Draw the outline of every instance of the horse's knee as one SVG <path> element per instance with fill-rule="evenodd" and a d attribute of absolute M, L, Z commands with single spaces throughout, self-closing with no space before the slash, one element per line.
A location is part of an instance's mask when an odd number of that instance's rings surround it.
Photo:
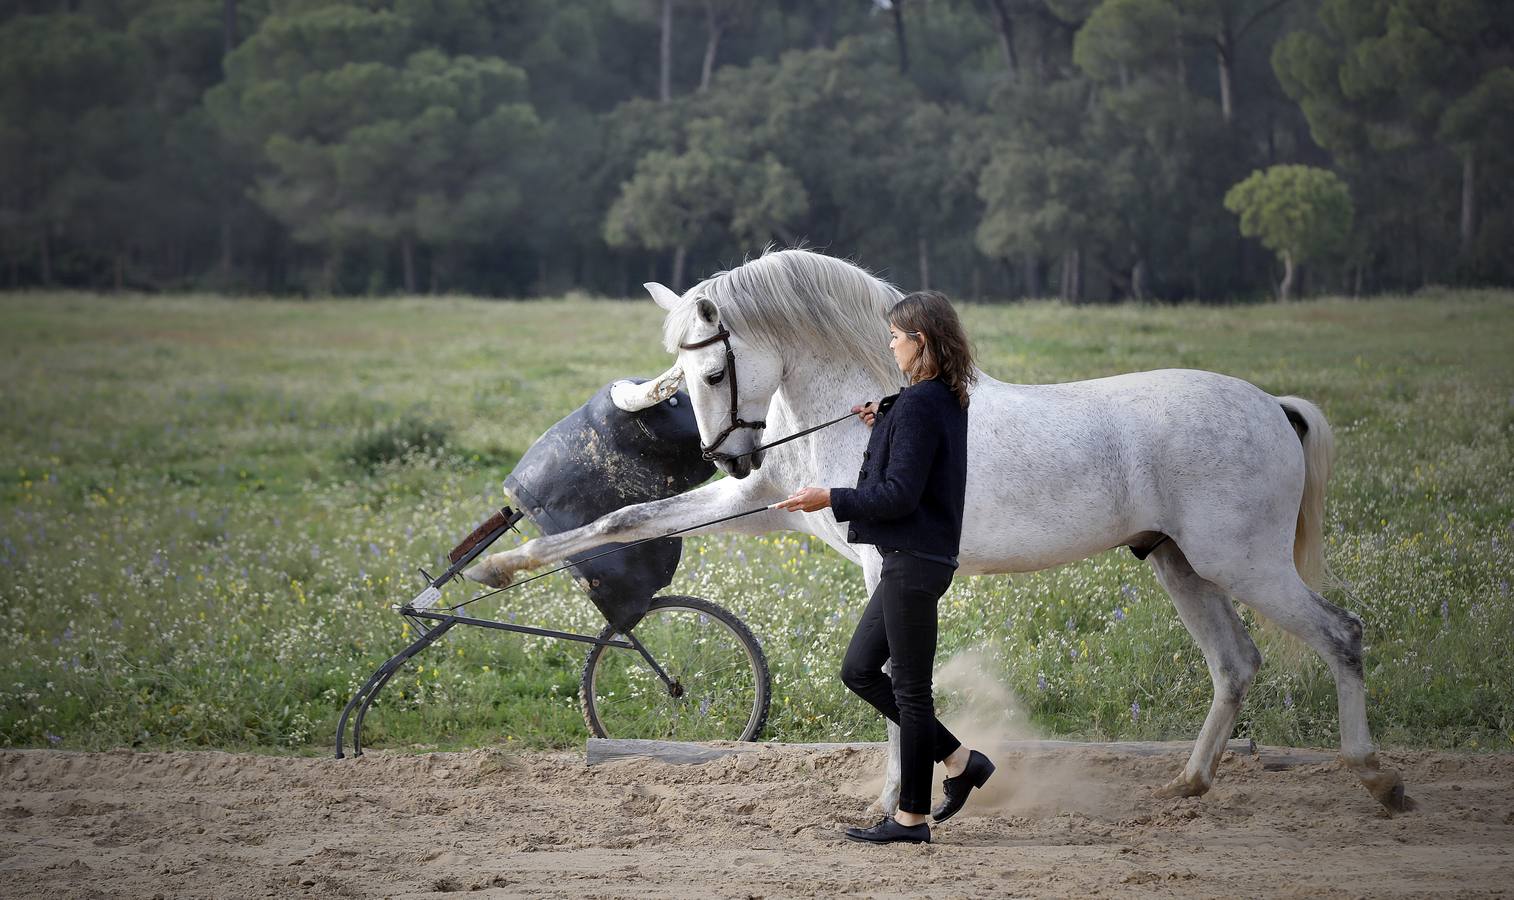
<path fill-rule="evenodd" d="M 596 520 L 590 525 L 593 534 L 597 537 L 624 530 L 634 522 L 628 511 L 633 507 L 623 507 L 607 513 Z"/>
<path fill-rule="evenodd" d="M 1217 699 L 1230 705 L 1238 707 L 1243 703 L 1253 679 L 1255 670 L 1242 665 L 1226 665 L 1221 667 L 1214 680 Z"/>
<path fill-rule="evenodd" d="M 1340 669 L 1359 679 L 1363 677 L 1363 654 L 1364 622 L 1357 615 L 1321 600 L 1331 614 L 1331 621 L 1325 631 L 1325 636 L 1333 663 Z"/>
<path fill-rule="evenodd" d="M 1227 669 L 1224 686 L 1234 703 L 1238 705 L 1243 702 L 1255 677 L 1261 668 L 1263 660 L 1259 650 L 1249 638 L 1242 634 L 1239 651 L 1233 665 Z"/>
<path fill-rule="evenodd" d="M 1263 662 L 1262 654 L 1256 644 L 1237 621 L 1237 629 L 1239 633 L 1241 652 L 1244 664 L 1247 669 L 1249 676 L 1253 678 L 1261 669 Z"/>

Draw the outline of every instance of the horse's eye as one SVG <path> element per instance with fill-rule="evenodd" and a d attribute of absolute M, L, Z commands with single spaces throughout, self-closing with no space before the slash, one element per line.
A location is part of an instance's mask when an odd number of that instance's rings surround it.
<path fill-rule="evenodd" d="M 705 378 L 706 383 L 711 386 L 719 384 L 724 379 L 725 371 L 723 368 L 722 370 L 712 375 L 706 375 Z"/>

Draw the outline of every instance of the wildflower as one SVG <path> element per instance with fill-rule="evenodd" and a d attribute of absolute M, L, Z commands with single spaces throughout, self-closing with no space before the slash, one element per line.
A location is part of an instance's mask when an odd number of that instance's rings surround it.
<path fill-rule="evenodd" d="M 1113 614 L 1115 621 L 1120 622 L 1126 618 L 1125 609 L 1116 607 Z"/>
<path fill-rule="evenodd" d="M 1292 709 L 1294 702 L 1291 691 L 1286 693 L 1282 703 L 1286 709 Z"/>
<path fill-rule="evenodd" d="M 1037 686 L 1039 690 L 1043 691 L 1047 690 L 1047 681 L 1044 674 L 1038 674 L 1037 681 Z"/>
<path fill-rule="evenodd" d="M 1134 722 L 1138 721 L 1141 713 L 1141 709 L 1138 699 L 1137 701 L 1133 701 L 1130 708 L 1132 720 Z"/>
<path fill-rule="evenodd" d="M 45 736 L 49 743 L 56 745 L 62 742 L 63 738 L 50 732 L 45 734 Z"/>

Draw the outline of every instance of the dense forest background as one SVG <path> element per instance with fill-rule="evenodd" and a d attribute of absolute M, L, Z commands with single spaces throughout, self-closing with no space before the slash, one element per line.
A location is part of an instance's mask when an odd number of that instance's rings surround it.
<path fill-rule="evenodd" d="M 1072 300 L 1266 297 L 1277 289 L 1287 253 L 1244 236 L 1225 196 L 1253 172 L 1287 164 L 1332 172 L 1350 193 L 1334 200 L 1327 230 L 1307 232 L 1293 255 L 1305 290 L 1356 293 L 1409 290 L 1430 283 L 1514 285 L 1514 3 L 1500 0 L 839 0 L 0 0 L 0 285 L 277 293 L 556 295 L 572 290 L 626 296 L 651 277 L 678 289 L 774 244 L 802 243 L 854 259 L 906 287 L 931 286 L 971 298 L 1059 296 Z"/>

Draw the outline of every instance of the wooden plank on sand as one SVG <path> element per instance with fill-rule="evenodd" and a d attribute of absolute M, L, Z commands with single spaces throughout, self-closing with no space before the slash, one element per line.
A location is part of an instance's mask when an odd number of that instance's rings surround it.
<path fill-rule="evenodd" d="M 700 764 L 729 755 L 757 751 L 766 748 L 797 748 L 821 752 L 843 750 L 884 750 L 887 742 L 782 744 L 778 743 L 696 742 L 589 738 L 586 745 L 586 764 L 593 765 L 616 759 L 635 757 L 654 759 L 673 764 Z M 1083 750 L 1135 756 L 1156 756 L 1189 753 L 1193 742 L 1181 741 L 1155 742 L 1127 741 L 1102 743 L 1056 740 L 1010 740 L 996 745 L 1003 754 L 1010 755 L 1068 750 Z M 1332 753 L 1283 749 L 1278 751 L 1261 750 L 1249 738 L 1228 741 L 1227 750 L 1238 755 L 1259 755 L 1266 769 L 1282 768 L 1331 761 L 1336 756 Z"/>

